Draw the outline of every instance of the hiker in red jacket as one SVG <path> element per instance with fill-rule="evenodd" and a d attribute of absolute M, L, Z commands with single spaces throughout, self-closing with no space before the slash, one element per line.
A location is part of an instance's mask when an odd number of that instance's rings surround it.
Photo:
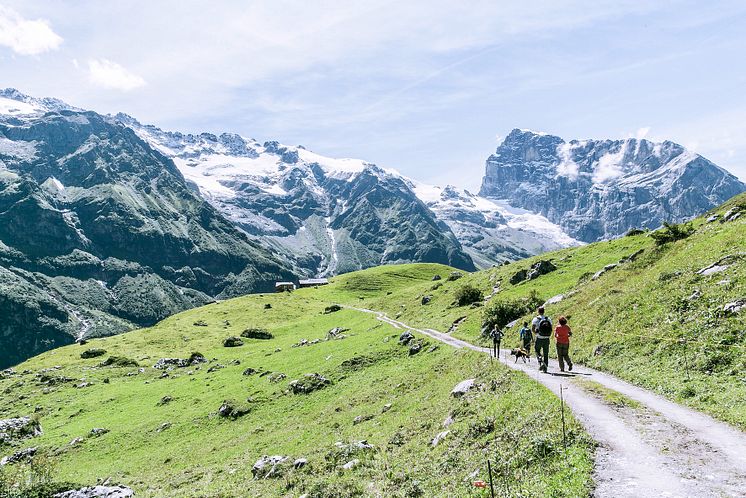
<path fill-rule="evenodd" d="M 565 369 L 565 362 L 567 363 L 569 371 L 572 371 L 573 365 L 569 355 L 570 337 L 573 333 L 568 325 L 566 317 L 562 316 L 558 320 L 559 324 L 555 328 L 554 336 L 556 340 L 556 348 L 560 369 L 563 373 Z"/>

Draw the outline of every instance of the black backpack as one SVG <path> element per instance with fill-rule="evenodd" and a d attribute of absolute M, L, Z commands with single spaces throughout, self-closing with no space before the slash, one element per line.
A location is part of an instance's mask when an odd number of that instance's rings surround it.
<path fill-rule="evenodd" d="M 552 332 L 552 325 L 550 319 L 545 316 L 540 319 L 537 329 L 539 335 L 546 338 L 551 336 Z"/>

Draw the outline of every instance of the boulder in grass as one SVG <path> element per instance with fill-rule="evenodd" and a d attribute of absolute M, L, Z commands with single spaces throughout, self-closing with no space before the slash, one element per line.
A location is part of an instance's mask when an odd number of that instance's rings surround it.
<path fill-rule="evenodd" d="M 39 436 L 43 433 L 40 423 L 36 418 L 30 417 L 19 417 L 0 420 L 0 443 L 11 444 L 18 440 Z"/>
<path fill-rule="evenodd" d="M 459 271 L 455 271 L 451 273 L 450 274 L 447 279 L 449 281 L 454 281 L 459 279 L 463 277 L 463 273 Z"/>
<path fill-rule="evenodd" d="M 475 383 L 475 379 L 467 379 L 457 384 L 451 392 L 452 396 L 457 398 L 463 396 L 472 389 Z"/>
<path fill-rule="evenodd" d="M 243 346 L 244 343 L 240 337 L 232 336 L 223 340 L 223 346 L 226 347 L 234 347 Z"/>
<path fill-rule="evenodd" d="M 307 394 L 323 388 L 331 384 L 331 381 L 317 373 L 308 373 L 310 374 L 305 374 L 303 378 L 294 380 L 289 383 L 289 388 L 293 394 Z"/>
<path fill-rule="evenodd" d="M 263 455 L 252 467 L 252 474 L 255 479 L 263 479 L 275 477 L 279 477 L 283 474 L 285 465 L 284 465 L 289 459 L 289 457 L 279 455 L 271 456 Z"/>
<path fill-rule="evenodd" d="M 101 348 L 92 348 L 84 351 L 80 354 L 80 359 L 87 359 L 94 358 L 102 356 L 106 354 L 106 350 Z"/>
<path fill-rule="evenodd" d="M 328 314 L 340 311 L 342 309 L 340 305 L 336 304 L 332 304 L 332 305 L 326 307 L 324 311 L 325 314 Z"/>
<path fill-rule="evenodd" d="M 92 437 L 98 437 L 110 432 L 110 430 L 105 428 L 92 428 L 89 434 Z"/>
<path fill-rule="evenodd" d="M 441 275 L 437 274 L 433 276 L 431 280 L 434 281 L 438 281 L 442 279 Z"/>
<path fill-rule="evenodd" d="M 268 331 L 264 329 L 251 327 L 246 329 L 241 333 L 241 337 L 252 339 L 268 340 L 273 338 L 273 334 Z"/>
<path fill-rule="evenodd" d="M 129 498 L 134 497 L 135 495 L 133 490 L 124 486 L 91 486 L 55 494 L 53 498 Z"/>
<path fill-rule="evenodd" d="M 9 456 L 3 457 L 0 461 L 0 466 L 22 462 L 28 462 L 35 455 L 37 451 L 37 447 L 31 447 L 16 452 Z"/>

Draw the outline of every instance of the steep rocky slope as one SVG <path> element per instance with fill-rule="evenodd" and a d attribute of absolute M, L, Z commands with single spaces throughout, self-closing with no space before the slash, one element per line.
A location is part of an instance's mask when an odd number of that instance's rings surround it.
<path fill-rule="evenodd" d="M 207 133 L 195 135 L 164 131 L 152 126 L 142 125 L 133 118 L 120 114 L 117 119 L 129 126 L 154 147 L 173 159 L 181 172 L 198 192 L 238 226 L 254 237 L 272 241 L 276 248 L 303 273 L 326 276 L 384 264 L 418 261 L 442 263 L 468 270 L 474 270 L 473 263 L 449 228 L 438 222 L 433 214 L 413 193 L 407 180 L 396 172 L 357 159 L 333 159 L 316 154 L 300 146 L 288 146 L 275 142 L 259 143 L 252 139 L 226 133 L 219 136 Z"/>
<path fill-rule="evenodd" d="M 270 288 L 275 279 L 290 276 L 289 268 L 225 219 L 221 214 L 191 190 L 173 162 L 142 141 L 132 130 L 111 119 L 95 113 L 64 109 L 59 101 L 23 99 L 11 91 L 0 95 L 0 196 L 0 308 L 3 318 L 0 328 L 0 366 L 7 366 L 36 353 L 80 338 L 123 331 L 135 325 L 149 325 L 171 314 L 210 301 L 217 296 L 229 296 Z"/>
<path fill-rule="evenodd" d="M 480 195 L 490 198 L 507 200 L 510 205 L 540 213 L 559 225 L 571 236 L 587 243 L 622 235 L 632 227 L 656 229 L 665 221 L 682 221 L 707 211 L 746 189 L 745 185 L 732 175 L 703 157 L 669 141 L 657 143 L 642 139 L 566 141 L 559 137 L 515 128 L 504 140 L 495 153 L 488 158 Z"/>

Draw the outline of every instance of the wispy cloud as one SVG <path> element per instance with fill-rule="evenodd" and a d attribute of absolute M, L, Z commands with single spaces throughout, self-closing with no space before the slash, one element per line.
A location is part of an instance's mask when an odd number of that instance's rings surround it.
<path fill-rule="evenodd" d="M 25 19 L 17 12 L 10 8 L 0 6 L 0 45 L 8 47 L 19 55 L 37 55 L 49 51 L 57 49 L 64 39 L 54 32 L 51 27 L 49 21 L 42 19 L 31 20 Z"/>
<path fill-rule="evenodd" d="M 145 86 L 146 82 L 143 78 L 129 71 L 119 64 L 106 59 L 92 59 L 88 61 L 88 69 L 91 82 L 104 88 L 124 91 L 128 91 Z"/>

